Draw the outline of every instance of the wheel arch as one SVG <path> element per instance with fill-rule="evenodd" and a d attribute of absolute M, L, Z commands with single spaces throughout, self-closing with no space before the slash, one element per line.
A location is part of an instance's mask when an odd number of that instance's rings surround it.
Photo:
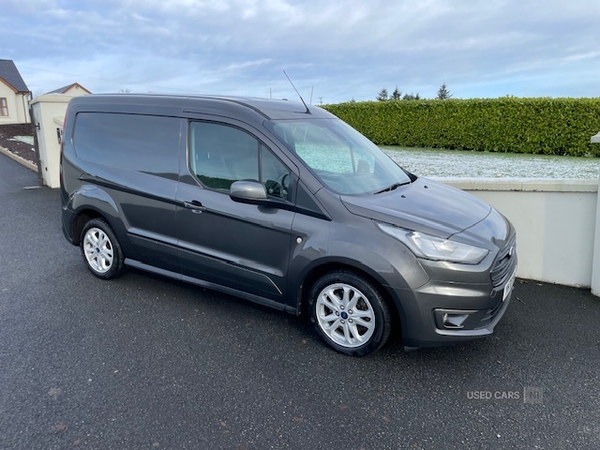
<path fill-rule="evenodd" d="M 73 221 L 72 227 L 73 227 L 72 233 L 74 245 L 79 245 L 81 240 L 81 234 L 86 223 L 93 219 L 101 219 L 110 224 L 106 217 L 96 210 L 91 208 L 86 208 L 78 212 Z"/>
<path fill-rule="evenodd" d="M 89 220 L 100 218 L 105 222 L 117 233 L 116 226 L 119 226 L 119 209 L 114 199 L 103 189 L 97 186 L 91 185 L 82 185 L 79 189 L 70 196 L 69 204 L 67 209 L 71 210 L 74 215 L 71 223 L 73 240 L 73 245 L 79 245 L 82 229 Z"/>
<path fill-rule="evenodd" d="M 367 267 L 347 261 L 339 260 L 321 261 L 321 263 L 310 268 L 303 278 L 298 290 L 297 305 L 297 314 L 305 317 L 309 317 L 308 310 L 308 298 L 311 288 L 317 280 L 326 274 L 335 271 L 347 271 L 364 278 L 372 284 L 379 292 L 385 300 L 391 310 L 393 320 L 392 325 L 396 330 L 401 331 L 402 313 L 399 308 L 401 308 L 400 301 L 396 297 L 391 288 L 387 287 L 382 279 L 375 273 Z"/>

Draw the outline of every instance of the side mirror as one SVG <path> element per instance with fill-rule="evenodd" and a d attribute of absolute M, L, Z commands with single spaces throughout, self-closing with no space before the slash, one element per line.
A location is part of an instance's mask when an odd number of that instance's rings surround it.
<path fill-rule="evenodd" d="M 232 183 L 229 194 L 232 200 L 245 203 L 260 203 L 268 198 L 265 186 L 259 182 L 252 180 L 243 180 Z"/>

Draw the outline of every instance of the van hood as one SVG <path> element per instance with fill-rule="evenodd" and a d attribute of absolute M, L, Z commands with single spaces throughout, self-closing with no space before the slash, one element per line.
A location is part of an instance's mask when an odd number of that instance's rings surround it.
<path fill-rule="evenodd" d="M 392 224 L 406 229 L 418 231 L 446 239 L 471 227 L 485 219 L 493 209 L 488 204 L 476 197 L 453 187 L 427 179 L 419 178 L 412 183 L 401 186 L 391 191 L 367 196 L 341 196 L 341 201 L 351 213 L 368 218 Z"/>

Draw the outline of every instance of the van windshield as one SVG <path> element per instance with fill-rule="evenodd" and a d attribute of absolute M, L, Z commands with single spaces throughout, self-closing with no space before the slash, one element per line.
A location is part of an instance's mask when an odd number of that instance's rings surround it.
<path fill-rule="evenodd" d="M 274 120 L 267 124 L 285 144 L 306 164 L 325 186 L 339 194 L 350 195 L 373 194 L 393 189 L 398 186 L 412 182 L 409 176 L 374 144 L 360 133 L 339 119 L 304 119 Z"/>

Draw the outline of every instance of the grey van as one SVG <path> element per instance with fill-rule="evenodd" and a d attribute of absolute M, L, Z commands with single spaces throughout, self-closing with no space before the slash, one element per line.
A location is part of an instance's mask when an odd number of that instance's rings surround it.
<path fill-rule="evenodd" d="M 324 341 L 336 350 L 349 355 L 366 355 L 380 348 L 397 326 L 405 347 L 439 346 L 490 335 L 509 305 L 517 264 L 515 227 L 487 203 L 461 191 L 408 172 L 389 159 L 379 148 L 347 124 L 320 108 L 282 100 L 210 96 L 92 95 L 71 99 L 66 116 L 61 161 L 62 228 L 67 241 L 80 247 L 85 264 L 95 276 L 109 280 L 121 274 L 126 266 L 228 293 L 296 315 L 307 315 Z"/>

